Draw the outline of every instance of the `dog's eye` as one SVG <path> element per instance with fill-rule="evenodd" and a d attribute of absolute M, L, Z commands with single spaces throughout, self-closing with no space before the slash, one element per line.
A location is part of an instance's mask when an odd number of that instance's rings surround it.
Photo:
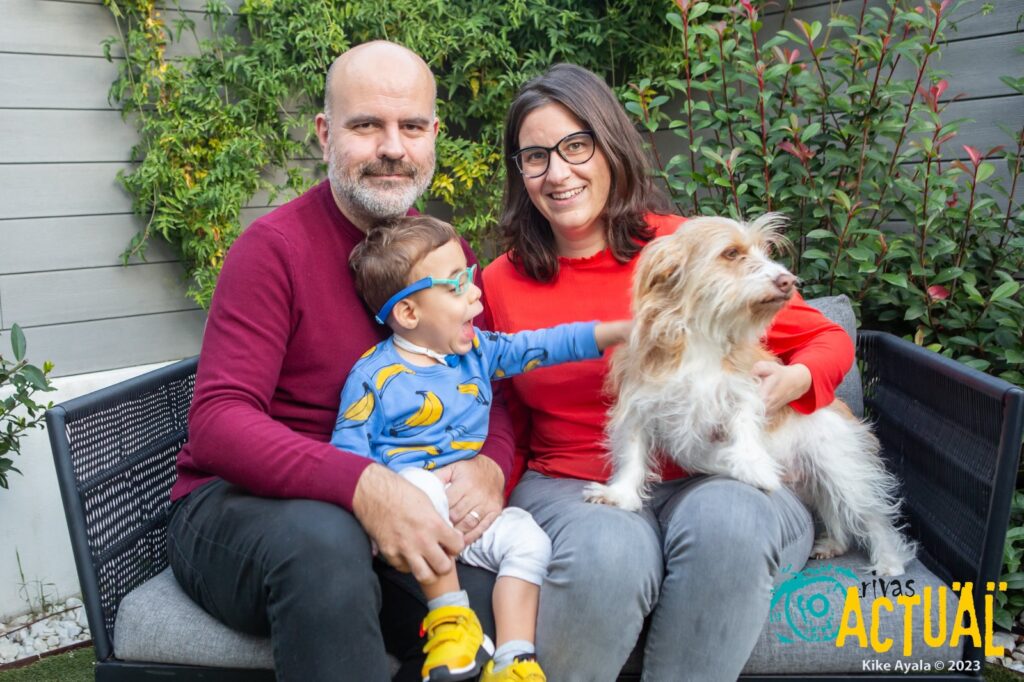
<path fill-rule="evenodd" d="M 731 261 L 737 259 L 740 255 L 740 250 L 735 247 L 731 247 L 722 253 L 722 257 L 726 259 Z"/>

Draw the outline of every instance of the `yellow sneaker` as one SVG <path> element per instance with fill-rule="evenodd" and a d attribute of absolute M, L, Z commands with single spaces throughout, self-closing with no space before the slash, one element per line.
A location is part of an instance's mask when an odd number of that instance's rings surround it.
<path fill-rule="evenodd" d="M 532 655 L 523 655 L 515 658 L 513 663 L 498 672 L 494 672 L 494 664 L 493 660 L 487 663 L 480 678 L 480 682 L 546 682 L 546 676 L 537 662 L 536 657 Z"/>
<path fill-rule="evenodd" d="M 483 632 L 476 614 L 469 607 L 455 606 L 445 606 L 430 611 L 422 623 L 420 637 L 426 636 L 427 641 L 423 649 L 427 656 L 421 671 L 423 682 L 452 682 L 475 678 L 493 653 L 493 644 Z"/>

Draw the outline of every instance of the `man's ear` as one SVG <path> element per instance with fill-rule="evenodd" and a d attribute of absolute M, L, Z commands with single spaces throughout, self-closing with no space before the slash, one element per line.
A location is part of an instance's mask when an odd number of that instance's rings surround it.
<path fill-rule="evenodd" d="M 418 313 L 418 309 L 414 301 L 406 298 L 399 301 L 392 310 L 392 314 L 400 328 L 409 331 L 414 330 L 418 325 L 419 318 Z"/>
<path fill-rule="evenodd" d="M 315 126 L 317 137 L 321 146 L 323 155 L 323 161 L 329 162 L 328 153 L 328 122 L 325 113 L 318 113 L 315 118 Z"/>

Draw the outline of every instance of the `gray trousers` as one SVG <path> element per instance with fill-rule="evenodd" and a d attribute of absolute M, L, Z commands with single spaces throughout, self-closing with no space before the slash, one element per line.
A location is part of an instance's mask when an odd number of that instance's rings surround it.
<path fill-rule="evenodd" d="M 549 679 L 561 682 L 607 682 L 615 679 L 635 645 L 646 617 L 653 616 L 644 653 L 644 682 L 735 681 L 751 653 L 768 615 L 772 587 L 782 568 L 801 569 L 808 557 L 815 533 L 810 514 L 793 493 L 786 489 L 770 494 L 725 477 L 701 476 L 655 485 L 651 498 L 639 514 L 583 502 L 584 480 L 551 478 L 529 471 L 514 490 L 510 503 L 528 511 L 552 539 L 552 558 L 541 594 L 537 638 L 538 656 Z"/>

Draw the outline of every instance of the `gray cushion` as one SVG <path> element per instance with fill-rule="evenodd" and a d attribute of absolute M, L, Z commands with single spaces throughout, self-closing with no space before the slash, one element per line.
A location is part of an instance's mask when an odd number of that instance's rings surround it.
<path fill-rule="evenodd" d="M 806 300 L 808 304 L 822 312 L 826 317 L 840 325 L 845 330 L 856 346 L 856 336 L 857 322 L 849 299 L 844 295 L 838 295 Z M 846 376 L 836 391 L 836 397 L 840 399 L 858 416 L 863 416 L 863 397 L 861 381 L 859 371 L 855 363 Z"/>
<path fill-rule="evenodd" d="M 120 660 L 250 669 L 272 669 L 273 665 L 270 639 L 242 633 L 227 627 L 205 612 L 183 592 L 171 570 L 167 569 L 129 593 L 121 602 L 115 623 L 114 636 L 114 654 Z M 398 661 L 389 656 L 392 674 L 398 671 Z"/>
<path fill-rule="evenodd" d="M 852 637 L 842 649 L 835 646 L 835 636 L 843 609 L 846 586 L 869 582 L 868 594 L 860 600 L 865 627 L 870 634 L 872 597 L 881 595 L 882 584 L 872 582 L 873 576 L 863 569 L 868 560 L 859 552 L 824 561 L 810 561 L 803 570 L 775 587 L 768 619 L 744 672 L 753 674 L 862 672 L 864 660 L 895 661 L 945 661 L 962 658 L 961 649 L 931 648 L 923 643 L 922 606 L 914 607 L 912 656 L 902 658 L 903 609 L 899 606 L 892 612 L 880 611 L 879 638 L 892 638 L 895 644 L 885 654 L 859 648 Z M 120 605 L 114 633 L 114 654 L 121 660 L 157 662 L 244 668 L 272 668 L 270 641 L 231 630 L 201 610 L 179 587 L 169 568 L 126 596 Z M 917 560 L 908 566 L 907 574 L 883 583 L 892 597 L 893 581 L 898 581 L 901 591 L 909 596 L 911 584 L 915 594 L 923 595 L 925 586 L 933 587 L 933 596 L 943 583 Z M 957 604 L 950 590 L 946 590 L 946 641 L 948 643 Z M 932 622 L 937 624 L 936 608 L 932 608 Z"/>
<path fill-rule="evenodd" d="M 788 673 L 865 673 L 864 661 L 878 661 L 895 666 L 899 660 L 904 664 L 922 660 L 932 664 L 962 658 L 962 641 L 954 650 L 948 647 L 958 603 L 956 595 L 947 587 L 943 592 L 946 604 L 944 647 L 926 646 L 923 637 L 923 604 L 925 587 L 931 587 L 931 634 L 936 635 L 944 631 L 938 626 L 939 588 L 946 585 L 917 559 L 908 566 L 906 573 L 898 578 L 877 578 L 865 569 L 867 558 L 858 551 L 843 556 L 825 560 L 811 560 L 804 569 L 774 589 L 768 621 L 744 670 L 747 674 Z M 846 637 L 842 648 L 835 645 L 844 608 L 847 587 L 867 583 L 866 594 L 859 599 L 869 648 L 861 649 L 855 637 Z M 921 602 L 912 608 L 912 647 L 910 656 L 903 657 L 904 607 L 896 603 L 893 592 L 897 584 L 905 596 L 919 595 Z M 872 605 L 875 597 L 889 596 L 895 606 L 892 612 L 879 609 L 878 640 L 892 639 L 893 643 L 888 652 L 880 653 L 871 649 Z"/>
<path fill-rule="evenodd" d="M 116 657 L 123 660 L 244 668 L 273 668 L 270 639 L 249 635 L 230 629 L 205 612 L 182 591 L 169 567 L 130 593 L 120 603 L 114 630 L 114 649 Z"/>

